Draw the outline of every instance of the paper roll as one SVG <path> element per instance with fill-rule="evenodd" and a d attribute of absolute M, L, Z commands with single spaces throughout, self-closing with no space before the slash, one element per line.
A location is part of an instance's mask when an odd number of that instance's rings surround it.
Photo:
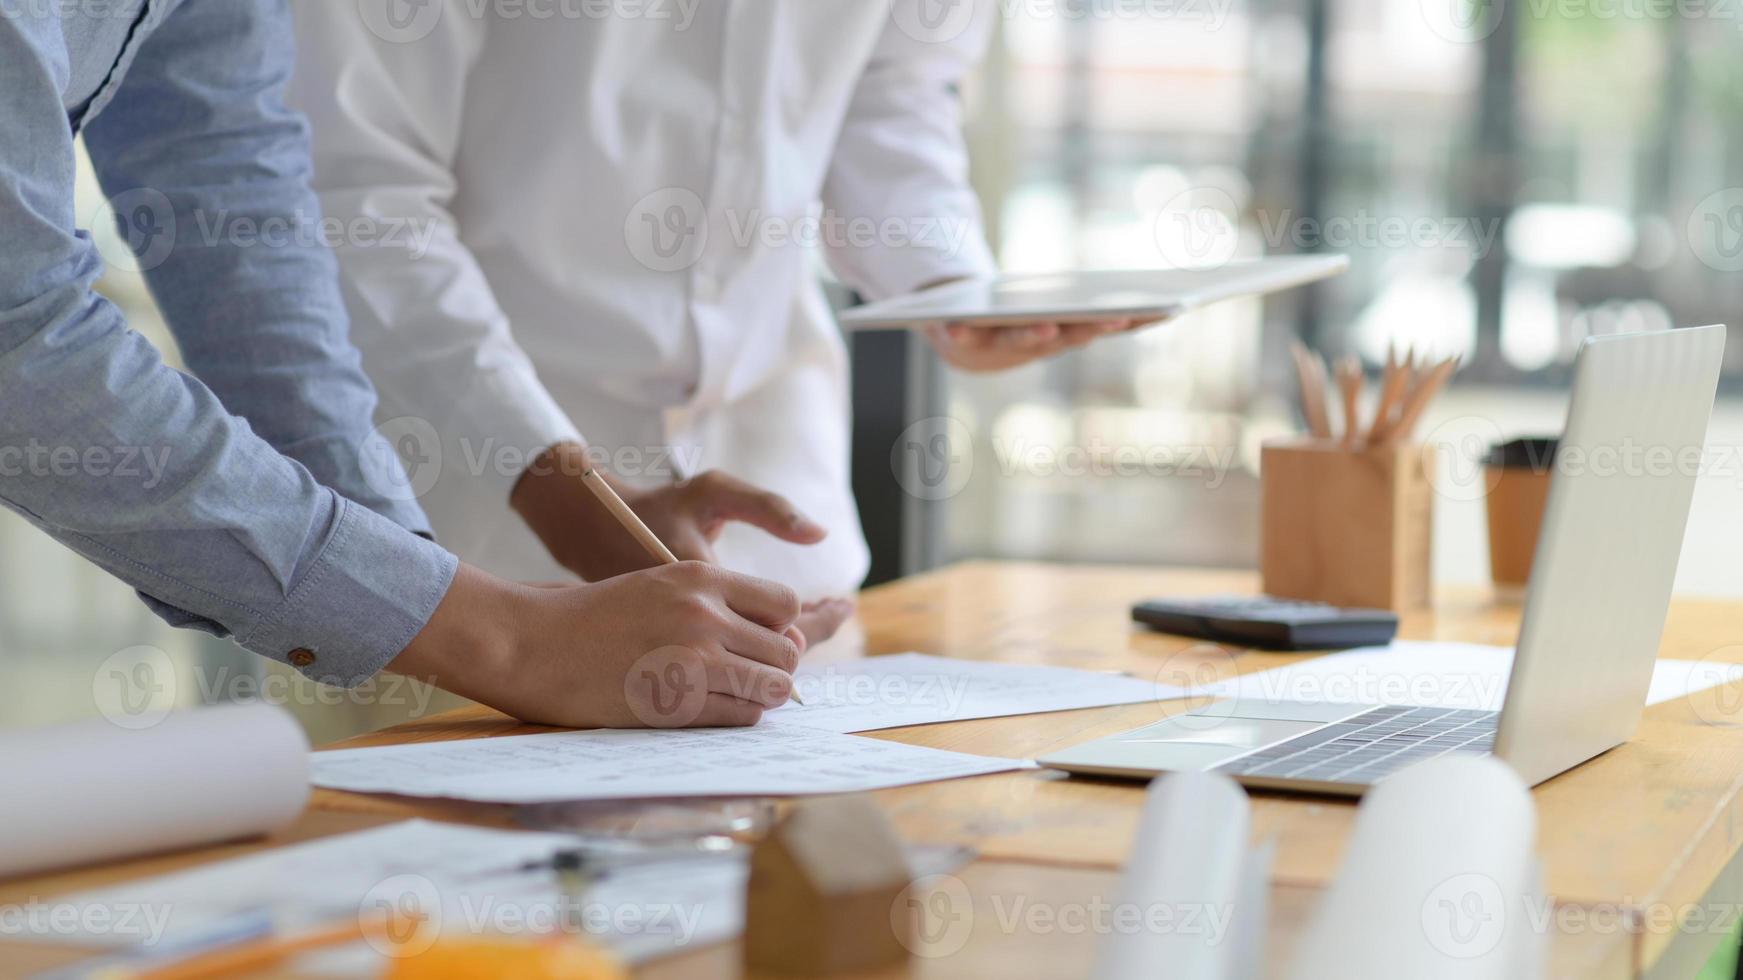
<path fill-rule="evenodd" d="M 129 730 L 103 719 L 0 735 L 0 761 L 6 773 L 0 804 L 0 878 L 261 834 L 287 825 L 301 813 L 309 795 L 309 744 L 297 723 L 281 708 L 264 705 L 218 707 L 170 714 L 151 727 Z"/>
<path fill-rule="evenodd" d="M 1394 980 L 1399 977 L 1428 980 L 1531 980 L 1541 968 L 1541 932 L 1533 924 L 1532 894 L 1538 890 L 1534 859 L 1535 813 L 1530 791 L 1510 768 L 1490 756 L 1444 756 L 1407 769 L 1375 786 L 1361 806 L 1344 861 L 1302 940 L 1290 976 L 1296 980 Z"/>
<path fill-rule="evenodd" d="M 1267 938 L 1269 933 L 1271 876 L 1277 845 L 1276 838 L 1271 838 L 1249 852 L 1243 872 L 1242 883 L 1230 923 L 1228 943 L 1231 950 L 1226 975 L 1229 980 L 1262 980 L 1267 974 Z"/>
<path fill-rule="evenodd" d="M 1183 771 L 1154 781 L 1148 791 L 1134 845 L 1122 880 L 1119 901 L 1111 921 L 1126 926 L 1112 929 L 1101 941 L 1093 975 L 1096 980 L 1149 980 L 1158 976 L 1177 980 L 1227 980 L 1240 968 L 1239 942 L 1262 941 L 1262 937 L 1230 937 L 1248 877 L 1250 804 L 1244 791 L 1225 775 Z"/>

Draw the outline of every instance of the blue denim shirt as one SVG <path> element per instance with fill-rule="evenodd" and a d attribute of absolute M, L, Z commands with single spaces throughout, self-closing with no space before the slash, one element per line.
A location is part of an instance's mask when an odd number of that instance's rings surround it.
<path fill-rule="evenodd" d="M 280 101 L 294 58 L 286 0 L 0 0 L 0 502 L 129 584 L 167 621 L 224 635 L 326 682 L 355 683 L 378 671 L 422 628 L 452 581 L 457 559 L 422 536 L 429 529 L 392 448 L 371 428 L 376 397 L 354 350 L 309 175 L 306 125 Z M 75 136 L 81 129 L 100 183 L 138 262 L 185 356 L 191 377 L 165 365 L 153 345 L 127 327 L 119 310 L 91 289 L 104 261 L 79 225 L 103 218 L 74 213 Z"/>

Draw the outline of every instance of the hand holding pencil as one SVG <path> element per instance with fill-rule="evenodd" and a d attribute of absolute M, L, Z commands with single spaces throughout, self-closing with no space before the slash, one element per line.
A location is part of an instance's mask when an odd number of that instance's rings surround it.
<path fill-rule="evenodd" d="M 640 487 L 613 480 L 595 467 L 594 453 L 582 443 L 560 443 L 543 452 L 520 478 L 511 492 L 510 504 L 560 565 L 587 581 L 596 582 L 668 562 L 669 558 L 717 563 L 713 545 L 727 527 L 735 522 L 756 528 L 776 539 L 800 546 L 820 543 L 829 532 L 782 495 L 715 469 Z M 830 597 L 804 603 L 798 625 L 809 645 L 827 640 L 852 614 L 855 607 L 851 597 Z M 654 539 L 653 547 L 627 531 L 624 514 L 612 511 L 613 503 L 626 509 Z"/>
<path fill-rule="evenodd" d="M 582 481 L 608 511 L 654 560 L 665 566 L 681 564 L 679 560 L 607 483 L 595 468 L 589 467 L 582 475 Z M 803 651 L 806 642 L 803 632 L 789 627 L 788 634 Z M 806 704 L 794 685 L 790 695 L 792 701 L 801 705 Z"/>

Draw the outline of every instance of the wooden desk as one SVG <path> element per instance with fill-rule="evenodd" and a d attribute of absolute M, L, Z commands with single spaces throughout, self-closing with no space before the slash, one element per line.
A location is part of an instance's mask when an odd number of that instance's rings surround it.
<path fill-rule="evenodd" d="M 1552 975 L 1572 978 L 1691 977 L 1729 932 L 1743 903 L 1743 683 L 1649 709 L 1634 740 L 1536 789 L 1545 876 L 1563 927 L 1552 927 Z M 1115 900 L 1119 865 L 1133 831 L 1142 787 L 1029 771 L 889 790 L 876 794 L 903 832 L 917 840 L 971 843 L 983 856 L 960 876 L 973 903 L 966 946 L 950 956 L 916 959 L 915 975 L 926 977 L 1068 977 L 1086 972 L 1096 937 L 1019 916 L 1023 903 L 1046 903 L 1050 912 Z M 1252 591 L 1257 580 L 1249 573 L 985 563 L 963 565 L 866 592 L 860 613 L 870 654 L 917 650 L 948 656 L 1122 671 L 1159 679 L 1261 670 L 1291 661 L 1292 655 L 1235 653 L 1131 627 L 1127 608 L 1138 597 Z M 1274 974 L 1341 857 L 1354 813 L 1353 805 L 1329 799 L 1254 796 L 1254 834 L 1278 839 L 1270 946 Z M 1028 757 L 1149 722 L 1182 709 L 1182 701 L 894 730 L 872 736 L 974 753 Z M 506 807 L 392 799 L 320 791 L 293 836 L 306 837 L 412 815 L 506 825 Z M 1661 656 L 1743 663 L 1743 603 L 1679 600 L 1672 608 Z M 1447 593 L 1434 611 L 1406 617 L 1405 637 L 1511 644 L 1519 608 L 1477 592 Z M 352 740 L 348 747 L 534 731 L 481 709 L 468 709 Z M 0 886 L 0 904 L 235 853 L 230 848 Z M 736 955 L 729 945 L 666 960 L 643 971 L 650 978 L 733 976 Z M 1695 928 L 1697 913 L 1719 921 Z"/>

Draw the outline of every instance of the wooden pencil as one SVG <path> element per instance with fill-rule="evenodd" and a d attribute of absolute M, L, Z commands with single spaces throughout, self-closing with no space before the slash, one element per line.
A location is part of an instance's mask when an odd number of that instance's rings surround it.
<path fill-rule="evenodd" d="M 1413 351 L 1407 349 L 1403 360 L 1399 359 L 1394 348 L 1389 344 L 1387 362 L 1383 378 L 1379 404 L 1376 408 L 1374 419 L 1369 430 L 1368 440 L 1371 445 L 1380 445 L 1385 443 L 1393 428 L 1396 414 L 1400 408 L 1402 398 L 1410 384 L 1414 357 Z"/>
<path fill-rule="evenodd" d="M 1330 438 L 1329 418 L 1326 411 L 1324 370 L 1322 361 L 1297 340 L 1291 349 L 1295 363 L 1302 410 L 1310 432 L 1316 438 Z"/>
<path fill-rule="evenodd" d="M 1359 405 L 1363 381 L 1362 371 L 1359 359 L 1356 355 L 1350 354 L 1339 360 L 1336 372 L 1342 400 L 1344 419 L 1343 445 L 1347 449 L 1354 449 L 1360 444 L 1362 437 L 1362 426 L 1359 414 Z"/>
<path fill-rule="evenodd" d="M 666 565 L 678 564 L 679 560 L 659 538 L 621 498 L 594 468 L 589 468 L 583 473 L 582 480 L 625 530 L 632 535 L 655 560 Z M 805 702 L 795 686 L 790 694 L 791 700 L 803 706 Z"/>
<path fill-rule="evenodd" d="M 645 524 L 600 475 L 596 469 L 589 468 L 582 475 L 583 482 L 625 530 L 633 536 L 649 555 L 662 564 L 678 564 L 679 560 Z"/>
<path fill-rule="evenodd" d="M 1407 399 L 1392 433 L 1392 441 L 1396 442 L 1409 439 L 1425 410 L 1459 366 L 1461 358 L 1453 357 L 1442 361 L 1427 372 L 1413 387 Z"/>

